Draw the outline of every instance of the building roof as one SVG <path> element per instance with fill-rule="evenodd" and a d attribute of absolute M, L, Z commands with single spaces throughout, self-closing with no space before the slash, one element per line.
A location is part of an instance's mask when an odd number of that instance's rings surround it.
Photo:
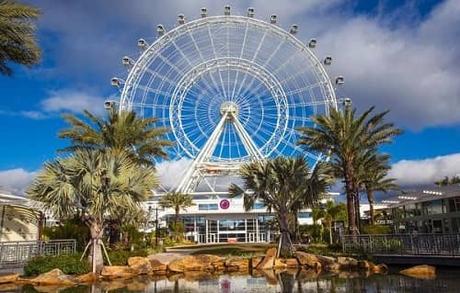
<path fill-rule="evenodd" d="M 403 191 L 396 195 L 385 200 L 382 200 L 381 203 L 388 204 L 390 208 L 397 207 L 405 205 L 409 203 L 415 203 L 434 200 L 455 197 L 460 197 L 460 185 L 451 185 L 447 186 L 443 186 L 425 187 L 418 188 L 413 190 Z"/>

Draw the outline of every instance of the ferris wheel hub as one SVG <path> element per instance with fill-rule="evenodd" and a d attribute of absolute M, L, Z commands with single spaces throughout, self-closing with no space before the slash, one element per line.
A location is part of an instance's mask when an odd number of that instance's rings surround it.
<path fill-rule="evenodd" d="M 235 102 L 229 101 L 225 101 L 227 102 L 222 103 L 220 109 L 220 113 L 222 116 L 226 114 L 228 114 L 229 119 L 231 119 L 233 117 L 237 117 L 239 112 L 239 108 L 237 104 Z"/>

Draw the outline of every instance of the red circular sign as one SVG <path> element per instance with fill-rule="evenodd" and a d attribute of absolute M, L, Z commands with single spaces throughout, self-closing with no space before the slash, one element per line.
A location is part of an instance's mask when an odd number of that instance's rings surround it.
<path fill-rule="evenodd" d="M 229 200 L 225 199 L 224 199 L 220 201 L 220 205 L 219 203 L 221 209 L 228 209 L 230 207 L 230 203 Z"/>

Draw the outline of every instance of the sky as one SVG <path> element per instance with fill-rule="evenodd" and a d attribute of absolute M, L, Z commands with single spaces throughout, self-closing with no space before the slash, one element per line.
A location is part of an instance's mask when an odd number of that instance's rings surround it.
<path fill-rule="evenodd" d="M 362 110 L 374 105 L 381 111 L 390 109 L 389 119 L 404 130 L 404 134 L 398 137 L 392 145 L 385 146 L 383 150 L 392 155 L 392 169 L 390 173 L 403 186 L 428 184 L 445 176 L 460 175 L 460 0 L 410 0 L 406 1 L 388 0 L 329 0 L 284 0 L 280 1 L 254 0 L 249 1 L 191 0 L 141 0 L 59 1 L 47 0 L 26 1 L 42 10 L 42 16 L 38 24 L 39 43 L 43 50 L 43 62 L 32 68 L 14 67 L 13 77 L 0 76 L 0 132 L 2 136 L 0 166 L 0 189 L 21 195 L 44 163 L 56 156 L 56 151 L 67 143 L 57 138 L 57 132 L 65 126 L 61 118 L 62 113 L 80 113 L 84 108 L 99 114 L 104 114 L 103 101 L 117 93 L 110 85 L 110 77 L 122 74 L 121 57 L 137 51 L 136 42 L 141 37 L 150 38 L 155 35 L 155 26 L 160 23 L 170 27 L 174 25 L 178 13 L 184 13 L 188 19 L 198 18 L 201 7 L 207 7 L 210 15 L 222 14 L 224 5 L 230 4 L 234 14 L 244 14 L 247 7 L 255 7 L 257 18 L 266 19 L 273 13 L 277 14 L 281 26 L 287 29 L 294 23 L 299 25 L 298 38 L 306 41 L 314 36 L 318 41 L 318 56 L 333 55 L 333 65 L 330 69 L 331 76 L 344 75 L 346 85 L 338 92 L 339 96 L 352 98 L 354 105 Z M 178 169 L 168 162 L 165 170 Z"/>

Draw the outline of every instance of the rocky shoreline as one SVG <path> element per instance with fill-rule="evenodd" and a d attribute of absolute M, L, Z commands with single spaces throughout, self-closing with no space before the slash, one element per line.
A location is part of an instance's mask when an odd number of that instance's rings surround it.
<path fill-rule="evenodd" d="M 124 283 L 129 279 L 134 279 L 140 277 L 165 277 L 169 279 L 182 278 L 193 280 L 200 279 L 222 274 L 241 274 L 262 275 L 276 283 L 276 274 L 285 271 L 293 271 L 316 276 L 322 273 L 329 273 L 353 277 L 353 275 L 362 274 L 368 275 L 375 274 L 388 274 L 388 267 L 383 264 L 375 264 L 366 260 L 360 260 L 350 257 L 329 257 L 297 251 L 294 258 L 276 258 L 276 248 L 269 248 L 264 256 L 247 258 L 243 257 L 230 257 L 226 258 L 214 255 L 203 254 L 199 255 L 183 255 L 172 253 L 162 253 L 151 255 L 147 257 L 130 257 L 127 266 L 105 266 L 99 275 L 89 273 L 78 276 L 65 275 L 61 270 L 56 269 L 32 278 L 22 277 L 18 274 L 13 274 L 0 276 L 0 286 L 17 285 L 48 286 L 69 287 L 77 285 L 87 285 L 99 282 L 116 284 L 118 280 Z M 425 266 L 417 266 L 400 272 L 411 277 L 432 278 L 436 276 L 435 267 Z"/>

